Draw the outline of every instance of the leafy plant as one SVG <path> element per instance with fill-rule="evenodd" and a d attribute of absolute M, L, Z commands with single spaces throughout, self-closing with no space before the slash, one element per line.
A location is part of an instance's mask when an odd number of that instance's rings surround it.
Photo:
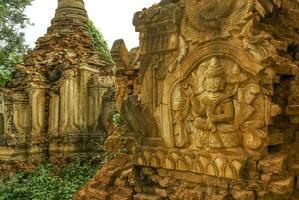
<path fill-rule="evenodd" d="M 118 127 L 122 124 L 122 120 L 121 115 L 120 113 L 117 113 L 113 115 L 113 122 L 116 127 Z"/>
<path fill-rule="evenodd" d="M 88 25 L 88 30 L 91 37 L 93 41 L 94 46 L 103 57 L 106 61 L 112 64 L 114 64 L 114 62 L 111 55 L 106 41 L 100 31 L 94 26 L 93 22 L 89 20 Z"/>
<path fill-rule="evenodd" d="M 31 4 L 32 0 L 0 0 L 0 67 L 1 65 L 0 72 L 0 84 L 3 85 L 10 80 L 16 64 L 21 62 L 21 55 L 25 53 L 27 49 L 27 45 L 25 43 L 24 34 L 22 31 L 26 26 L 30 24 L 29 20 L 24 13 L 25 7 Z"/>
<path fill-rule="evenodd" d="M 74 194 L 80 187 L 84 185 L 86 181 L 90 179 L 94 174 L 98 166 L 92 166 L 86 163 L 77 162 L 67 166 L 61 170 L 56 170 L 50 165 L 42 165 L 32 172 L 23 172 L 16 175 L 12 179 L 5 183 L 0 184 L 0 200 L 56 200 L 60 199 L 67 200 L 71 200 Z"/>

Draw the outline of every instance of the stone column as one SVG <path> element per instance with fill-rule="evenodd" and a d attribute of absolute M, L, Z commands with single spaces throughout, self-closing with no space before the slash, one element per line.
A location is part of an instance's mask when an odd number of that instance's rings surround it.
<path fill-rule="evenodd" d="M 31 84 L 31 86 L 29 89 L 29 103 L 31 107 L 31 117 L 32 121 L 31 134 L 32 137 L 37 137 L 41 136 L 41 134 L 45 132 L 45 89 L 47 89 L 43 86 L 34 84 Z"/>
<path fill-rule="evenodd" d="M 12 114 L 6 113 L 8 118 L 9 115 L 12 115 L 12 120 L 13 124 L 11 124 L 11 126 L 6 126 L 6 132 L 10 133 L 11 136 L 13 133 L 15 138 L 18 138 L 19 142 L 24 143 L 26 142 L 26 136 L 31 128 L 32 120 L 30 108 L 28 102 L 28 98 L 25 94 L 21 93 L 17 94 L 19 93 L 13 95 L 12 104 Z M 13 128 L 12 127 L 13 125 L 17 132 L 13 132 Z M 9 106 L 11 105 L 6 105 Z"/>
<path fill-rule="evenodd" d="M 76 74 L 74 70 L 66 70 L 63 75 L 63 79 L 61 80 L 60 91 L 60 107 L 59 128 L 59 132 L 61 133 L 65 133 L 78 132 L 78 128 L 75 125 L 75 109 L 74 109 L 77 102 L 78 91 L 75 91 L 76 85 Z"/>
<path fill-rule="evenodd" d="M 79 91 L 79 115 L 78 115 L 80 131 L 85 132 L 87 131 L 87 121 L 88 103 L 88 82 L 91 75 L 91 73 L 85 67 L 81 67 L 83 68 L 80 68 L 80 72 Z"/>
<path fill-rule="evenodd" d="M 101 107 L 100 88 L 99 81 L 97 76 L 93 76 L 89 84 L 88 89 L 88 119 L 87 123 L 88 129 L 92 131 L 96 131 L 97 123 L 100 113 Z"/>
<path fill-rule="evenodd" d="M 49 113 L 48 132 L 50 136 L 54 136 L 59 134 L 59 104 L 60 102 L 59 95 L 54 92 L 51 92 L 50 95 L 51 96 L 50 99 Z"/>
<path fill-rule="evenodd" d="M 107 91 L 109 87 L 112 87 L 112 82 L 109 78 L 105 77 L 99 77 L 98 75 L 94 75 L 90 81 L 89 84 L 88 88 L 89 93 L 88 98 L 88 126 L 91 131 L 97 131 L 98 125 L 98 121 L 103 109 L 103 97 L 104 95 Z"/>

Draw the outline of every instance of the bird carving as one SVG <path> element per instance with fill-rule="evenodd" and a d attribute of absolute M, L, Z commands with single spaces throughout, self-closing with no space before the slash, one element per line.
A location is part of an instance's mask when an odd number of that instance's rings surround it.
<path fill-rule="evenodd" d="M 199 24 L 206 28 L 214 30 L 220 30 L 220 26 L 222 25 L 222 21 L 226 19 L 230 14 L 231 10 L 232 10 L 233 0 L 210 0 L 199 10 L 198 15 Z"/>
<path fill-rule="evenodd" d="M 241 31 L 243 26 L 245 25 L 252 14 L 253 1 L 251 0 L 189 0 L 189 2 L 186 6 L 186 11 L 187 17 L 185 21 L 183 21 L 182 26 L 183 34 L 186 38 L 190 38 L 191 41 L 204 41 L 209 40 L 215 38 L 226 38 L 232 36 L 233 30 Z"/>

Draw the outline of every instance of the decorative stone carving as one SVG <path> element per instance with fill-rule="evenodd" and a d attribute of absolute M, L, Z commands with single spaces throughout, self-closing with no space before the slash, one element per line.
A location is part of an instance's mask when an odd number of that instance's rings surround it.
<path fill-rule="evenodd" d="M 213 39 L 220 38 L 226 38 L 230 37 L 236 33 L 241 31 L 239 30 L 246 24 L 247 20 L 252 14 L 251 10 L 253 5 L 253 1 L 233 0 L 220 1 L 216 0 L 205 0 L 203 1 L 191 0 L 186 3 L 185 11 L 187 16 L 182 22 L 181 29 L 184 37 L 189 39 L 193 42 L 202 42 Z"/>
<path fill-rule="evenodd" d="M 45 132 L 45 88 L 41 88 L 33 86 L 34 87 L 30 88 L 29 95 L 29 103 L 31 106 L 31 116 L 32 122 L 31 133 L 31 137 L 37 137 L 41 135 L 41 134 Z"/>
<path fill-rule="evenodd" d="M 256 78 L 232 60 L 218 57 L 212 57 L 194 69 L 186 79 L 174 87 L 174 91 L 172 95 L 172 109 L 173 127 L 175 138 L 175 145 L 180 148 L 189 146 L 195 148 L 235 148 L 244 146 L 250 153 L 254 151 L 263 151 L 267 144 L 268 139 L 267 132 L 267 126 L 270 124 L 266 122 L 270 111 L 270 117 L 278 113 L 267 109 L 269 103 L 267 97 L 261 93 L 261 89 L 257 82 Z"/>
<path fill-rule="evenodd" d="M 275 72 L 269 63 L 277 56 L 276 48 L 272 45 L 273 38 L 265 33 L 253 31 L 257 19 L 256 6 L 253 1 L 235 0 L 202 0 L 177 1 L 166 1 L 137 13 L 134 18 L 134 24 L 140 33 L 140 79 L 141 84 L 140 105 L 134 107 L 140 110 L 146 110 L 146 116 L 151 116 L 150 121 L 154 121 L 157 126 L 158 133 L 148 133 L 148 129 L 135 126 L 134 132 L 142 136 L 142 145 L 135 155 L 135 163 L 139 165 L 193 172 L 228 178 L 239 179 L 248 158 L 259 159 L 266 155 L 269 142 L 269 127 L 272 122 L 272 118 L 280 113 L 280 108 L 272 102 L 273 86 L 275 79 Z M 152 41 L 160 40 L 158 36 L 170 33 L 176 33 L 174 48 L 169 48 L 167 53 Z M 127 111 L 126 117 L 128 125 L 144 123 L 135 123 L 140 119 L 146 123 L 145 117 Z M 161 28 L 161 22 L 167 23 L 162 14 L 167 12 L 169 16 L 181 16 L 177 18 L 169 18 L 173 26 L 172 32 L 170 30 Z M 202 163 L 199 155 L 210 155 L 211 167 Z M 163 143 L 152 143 L 153 134 Z M 196 171 L 192 167 L 194 161 L 200 169 Z M 221 159 L 214 155 L 220 155 Z M 216 166 L 217 170 L 212 170 Z"/>
<path fill-rule="evenodd" d="M 195 151 L 190 151 L 186 153 L 179 151 L 174 151 L 162 149 L 143 148 L 136 150 L 137 154 L 134 161 L 137 165 L 154 167 L 155 168 L 163 168 L 171 170 L 184 171 L 191 172 L 199 174 L 206 174 L 212 176 L 216 176 L 231 179 L 235 179 L 242 178 L 243 171 L 242 167 L 246 161 L 246 156 L 236 152 L 227 157 L 220 152 L 215 152 L 203 151 L 199 152 Z"/>
<path fill-rule="evenodd" d="M 61 83 L 60 90 L 60 116 L 59 127 L 59 131 L 63 133 L 73 132 L 77 132 L 78 131 L 78 127 L 76 127 L 75 120 L 75 116 L 71 114 L 74 113 L 75 109 L 77 104 L 79 100 L 77 95 L 78 89 L 78 87 L 75 81 L 77 80 L 75 80 L 77 76 L 75 71 L 71 70 L 68 70 L 64 72 L 63 76 L 64 78 Z"/>
<path fill-rule="evenodd" d="M 13 123 L 18 135 L 23 135 L 25 136 L 30 131 L 31 127 L 31 113 L 30 109 L 28 105 L 28 99 L 27 101 L 25 97 L 24 99 L 24 94 L 19 94 L 15 95 L 14 94 L 12 107 L 13 119 Z"/>
<path fill-rule="evenodd" d="M 60 99 L 58 94 L 54 92 L 50 94 L 51 98 L 50 100 L 50 104 L 49 113 L 50 113 L 48 125 L 48 133 L 51 135 L 57 135 L 59 132 L 59 114 L 60 106 L 59 108 L 60 103 Z"/>

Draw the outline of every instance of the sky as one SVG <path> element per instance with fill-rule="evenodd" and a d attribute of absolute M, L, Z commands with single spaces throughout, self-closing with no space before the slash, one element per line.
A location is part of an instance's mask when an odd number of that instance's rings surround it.
<path fill-rule="evenodd" d="M 123 38 L 129 50 L 134 47 L 138 46 L 138 33 L 135 32 L 135 28 L 132 24 L 134 13 L 143 9 L 149 7 L 155 3 L 161 2 L 159 0 L 85 0 L 85 6 L 88 13 L 89 17 L 94 23 L 94 24 L 101 32 L 108 43 L 110 49 L 114 41 L 118 39 Z M 28 27 L 25 31 L 25 35 L 26 43 L 33 49 L 35 45 L 35 41 L 46 33 L 47 29 L 50 25 L 51 20 L 54 16 L 57 5 L 58 0 L 34 0 L 31 6 L 26 9 L 26 13 L 29 18 L 34 25 Z"/>

